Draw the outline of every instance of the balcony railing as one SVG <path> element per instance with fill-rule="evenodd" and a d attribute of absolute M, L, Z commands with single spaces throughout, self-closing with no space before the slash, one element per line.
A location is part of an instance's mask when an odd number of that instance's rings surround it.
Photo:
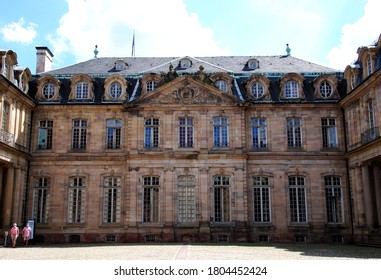
<path fill-rule="evenodd" d="M 363 145 L 372 141 L 376 140 L 379 136 L 379 128 L 377 127 L 375 127 L 368 130 L 361 134 L 361 144 Z"/>

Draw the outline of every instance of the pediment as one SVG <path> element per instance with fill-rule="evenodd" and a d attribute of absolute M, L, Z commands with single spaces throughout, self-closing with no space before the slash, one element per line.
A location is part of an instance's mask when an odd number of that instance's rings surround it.
<path fill-rule="evenodd" d="M 223 105 L 221 104 L 230 105 L 234 105 L 243 101 L 229 94 L 224 93 L 211 85 L 195 79 L 189 76 L 184 76 L 176 79 L 171 82 L 156 89 L 155 91 L 144 94 L 139 98 L 133 101 L 134 104 L 157 105 L 170 104 L 201 105 Z"/>

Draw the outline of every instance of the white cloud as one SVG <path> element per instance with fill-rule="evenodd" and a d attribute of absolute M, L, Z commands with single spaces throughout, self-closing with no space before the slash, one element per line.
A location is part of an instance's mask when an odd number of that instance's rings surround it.
<path fill-rule="evenodd" d="M 61 19 L 55 35 L 49 34 L 48 39 L 52 45 L 55 58 L 59 59 L 60 54 L 72 53 L 78 62 L 90 59 L 94 56 L 93 52 L 94 46 L 98 45 L 99 57 L 112 56 L 118 57 L 131 55 L 133 31 L 135 29 L 135 50 L 136 56 L 177 56 L 188 55 L 192 56 L 211 55 L 229 55 L 229 49 L 221 48 L 213 38 L 213 31 L 201 25 L 197 15 L 188 12 L 182 0 L 151 1 L 147 0 L 113 0 L 111 5 L 109 0 L 90 0 L 84 1 L 68 0 L 68 11 Z"/>
<path fill-rule="evenodd" d="M 354 23 L 344 25 L 342 29 L 342 34 L 339 46 L 332 48 L 327 56 L 329 62 L 329 66 L 337 69 L 344 70 L 346 66 L 350 64 L 357 59 L 357 49 L 361 46 L 373 44 L 379 37 L 381 31 L 379 21 L 379 12 L 381 9 L 381 2 L 378 0 L 369 0 L 365 6 L 363 16 Z"/>
<path fill-rule="evenodd" d="M 5 41 L 10 42 L 15 42 L 28 44 L 32 43 L 34 38 L 35 38 L 37 33 L 36 31 L 37 25 L 34 23 L 27 23 L 23 18 L 19 18 L 18 22 L 12 22 L 8 24 L 7 24 L 0 29 L 0 33 L 2 33 Z"/>

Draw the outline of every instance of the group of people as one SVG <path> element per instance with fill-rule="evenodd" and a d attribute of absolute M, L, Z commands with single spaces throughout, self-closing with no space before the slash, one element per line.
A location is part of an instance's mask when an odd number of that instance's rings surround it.
<path fill-rule="evenodd" d="M 29 239 L 32 237 L 32 230 L 28 223 L 26 224 L 22 231 L 23 243 L 26 248 L 27 248 Z M 15 248 L 16 246 L 16 242 L 18 238 L 19 234 L 19 228 L 18 228 L 16 223 L 14 223 L 10 231 L 11 239 L 12 243 L 12 247 Z"/>

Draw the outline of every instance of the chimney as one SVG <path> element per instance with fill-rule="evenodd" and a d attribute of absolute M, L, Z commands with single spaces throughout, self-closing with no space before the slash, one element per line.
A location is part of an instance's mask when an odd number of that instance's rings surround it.
<path fill-rule="evenodd" d="M 53 58 L 54 56 L 48 47 L 36 47 L 37 52 L 36 63 L 36 74 L 49 71 L 51 70 Z"/>

